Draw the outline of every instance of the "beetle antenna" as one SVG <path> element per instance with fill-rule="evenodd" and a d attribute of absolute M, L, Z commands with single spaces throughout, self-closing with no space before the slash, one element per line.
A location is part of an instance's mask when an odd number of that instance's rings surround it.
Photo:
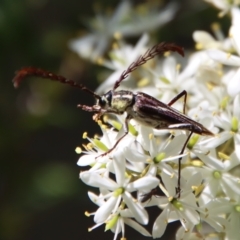
<path fill-rule="evenodd" d="M 161 43 L 160 43 L 147 50 L 144 54 L 139 56 L 137 60 L 130 64 L 130 66 L 124 71 L 122 73 L 118 80 L 115 83 L 113 90 L 117 89 L 122 81 L 128 77 L 128 75 L 140 66 L 144 64 L 149 60 L 160 54 L 165 53 L 163 52 L 170 51 L 177 52 L 181 55 L 184 56 L 184 52 L 183 48 L 179 46 L 174 44 L 175 43 L 169 43 L 163 42 Z"/>
<path fill-rule="evenodd" d="M 99 99 L 102 97 L 98 95 L 97 94 L 86 87 L 84 85 L 76 83 L 75 81 L 68 79 L 60 75 L 57 75 L 53 73 L 42 69 L 31 67 L 25 67 L 16 72 L 16 74 L 13 80 L 14 87 L 16 88 L 19 86 L 23 79 L 24 79 L 29 76 L 35 76 L 60 82 L 74 87 L 79 88 L 84 91 L 89 93 L 95 97 L 95 98 Z"/>

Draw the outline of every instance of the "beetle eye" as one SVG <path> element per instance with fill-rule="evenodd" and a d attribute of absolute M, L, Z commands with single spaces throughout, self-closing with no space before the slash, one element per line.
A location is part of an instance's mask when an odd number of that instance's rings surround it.
<path fill-rule="evenodd" d="M 111 105 L 112 97 L 112 91 L 110 91 L 106 93 L 105 96 L 106 102 L 110 105 Z"/>
<path fill-rule="evenodd" d="M 104 107 L 106 105 L 106 101 L 105 97 L 101 97 L 99 100 L 98 104 L 102 107 Z"/>
<path fill-rule="evenodd" d="M 99 100 L 98 104 L 102 107 L 105 107 L 106 105 L 111 106 L 112 96 L 112 91 L 108 91 L 110 92 L 105 93 Z"/>

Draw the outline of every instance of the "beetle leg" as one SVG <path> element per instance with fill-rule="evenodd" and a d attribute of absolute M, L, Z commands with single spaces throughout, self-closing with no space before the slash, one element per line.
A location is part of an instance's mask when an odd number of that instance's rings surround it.
<path fill-rule="evenodd" d="M 181 156 L 178 160 L 178 185 L 176 189 L 176 193 L 178 196 L 179 199 L 181 196 L 181 186 L 180 188 L 181 182 L 181 162 L 182 158 Z M 180 153 L 180 155 L 183 154 L 184 151 L 191 136 L 192 136 L 193 132 L 191 131 L 186 140 Z"/>
<path fill-rule="evenodd" d="M 184 115 L 185 113 L 186 103 L 187 97 L 187 93 L 184 89 L 183 91 L 176 95 L 168 104 L 168 106 L 171 106 L 173 104 L 183 96 L 184 96 L 183 112 Z"/>
<path fill-rule="evenodd" d="M 181 123 L 179 124 L 173 124 L 168 126 L 168 129 L 189 130 L 190 132 L 190 133 L 187 138 L 180 153 L 180 155 L 183 154 L 184 151 L 186 147 L 189 140 L 193 133 L 193 130 L 197 131 L 195 130 L 197 129 L 192 129 L 195 127 L 191 124 L 187 123 Z M 178 160 L 178 185 L 176 189 L 176 193 L 178 196 L 179 199 L 181 195 L 181 186 L 180 188 L 181 182 L 181 162 L 182 158 L 181 156 Z"/>
<path fill-rule="evenodd" d="M 119 138 L 116 142 L 113 147 L 106 152 L 96 157 L 97 158 L 104 156 L 108 154 L 113 151 L 122 139 L 128 134 L 129 130 L 129 128 L 128 123 L 131 118 L 131 117 L 132 116 L 128 115 L 125 120 L 125 122 L 123 126 L 124 130 L 124 135 Z"/>

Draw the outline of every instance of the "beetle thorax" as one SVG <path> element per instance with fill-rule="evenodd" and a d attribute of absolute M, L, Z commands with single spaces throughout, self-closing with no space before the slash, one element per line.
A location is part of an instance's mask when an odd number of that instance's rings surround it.
<path fill-rule="evenodd" d="M 110 90 L 110 91 L 104 94 L 98 102 L 97 104 L 102 108 L 107 110 L 116 112 L 117 113 L 121 113 L 125 112 L 127 108 L 133 104 L 134 100 L 134 95 L 132 92 L 124 90 L 116 91 Z"/>
<path fill-rule="evenodd" d="M 124 90 L 120 90 L 113 93 L 112 97 L 111 108 L 120 113 L 123 113 L 129 107 L 133 105 L 134 101 L 134 93 L 133 93 L 129 91 Z"/>

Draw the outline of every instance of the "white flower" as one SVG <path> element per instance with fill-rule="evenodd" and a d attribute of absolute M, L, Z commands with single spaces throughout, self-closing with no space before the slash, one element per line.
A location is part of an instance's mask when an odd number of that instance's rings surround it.
<path fill-rule="evenodd" d="M 240 57 L 224 52 L 220 50 L 207 50 L 208 55 L 214 60 L 223 64 L 230 66 L 239 67 L 238 69 L 233 69 L 229 70 L 232 71 L 230 80 L 229 82 L 229 77 L 228 75 L 227 84 L 227 90 L 229 95 L 233 97 L 237 95 L 240 91 L 240 85 L 238 81 L 238 80 L 240 76 Z"/>
<path fill-rule="evenodd" d="M 196 150 L 195 153 L 198 157 L 206 165 L 199 168 L 195 168 L 189 167 L 188 169 L 184 169 L 183 174 L 186 175 L 186 171 L 190 171 L 192 175 L 192 173 L 200 172 L 205 180 L 204 187 L 202 195 L 206 196 L 202 200 L 206 203 L 211 199 L 217 197 L 218 194 L 224 193 L 225 196 L 229 196 L 233 199 L 235 198 L 236 194 L 240 194 L 240 190 L 239 177 L 235 176 L 229 173 L 229 171 L 240 164 L 240 161 L 234 152 L 229 158 L 230 159 L 223 161 L 225 162 L 220 161 L 214 150 L 212 150 L 207 154 L 198 153 Z"/>
<path fill-rule="evenodd" d="M 159 27 L 171 20 L 173 16 L 177 9 L 177 7 L 175 4 L 171 4 L 167 5 L 164 9 L 158 12 L 156 10 L 154 7 L 147 12 L 143 13 L 136 10 L 132 8 L 129 1 L 122 1 L 117 8 L 112 16 L 106 16 L 99 13 L 92 21 L 88 20 L 90 27 L 92 33 L 89 34 L 71 41 L 69 45 L 72 50 L 78 53 L 81 57 L 89 59 L 95 61 L 102 56 L 109 45 L 109 44 L 115 35 L 115 38 L 120 38 L 128 36 L 134 36 L 142 34 L 144 32 L 150 31 Z"/>
<path fill-rule="evenodd" d="M 236 7 L 239 5 L 240 5 L 240 1 L 238 0 L 234 0 L 230 1 L 226 0 L 205 0 L 205 1 L 210 3 L 214 5 L 217 8 L 221 10 L 222 10 L 219 14 L 220 17 L 224 16 L 225 14 L 231 10 L 231 8 Z"/>
<path fill-rule="evenodd" d="M 174 56 L 170 56 L 165 58 L 162 62 L 158 61 L 155 68 L 151 69 L 150 70 L 153 76 L 154 80 L 154 85 L 159 90 L 157 94 L 152 90 L 151 95 L 158 98 L 161 96 L 160 100 L 164 102 L 170 101 L 170 100 L 176 96 L 176 93 L 178 93 L 184 90 L 188 91 L 194 87 L 194 83 L 191 78 L 190 78 L 193 73 L 190 68 L 180 71 L 181 64 L 177 61 L 183 61 L 182 57 L 178 56 L 174 54 Z M 175 107 L 181 111 L 182 111 L 183 107 L 182 108 L 183 103 L 181 101 L 177 101 L 174 105 Z M 174 58 L 178 57 L 178 59 Z M 181 104 L 177 103 L 181 102 Z"/>
<path fill-rule="evenodd" d="M 214 230 L 220 233 L 220 232 L 224 232 L 226 228 L 228 228 L 229 225 L 227 221 L 225 216 L 229 213 L 229 200 L 224 198 L 218 198 L 214 199 L 214 198 L 209 201 L 210 202 L 205 203 L 201 202 L 204 204 L 199 203 L 199 207 L 198 210 L 200 214 L 201 221 L 206 223 L 210 225 Z"/>
<path fill-rule="evenodd" d="M 184 90 L 188 92 L 185 108 L 188 116 L 208 129 L 216 135 L 212 136 L 203 136 L 193 133 L 182 154 L 180 154 L 190 131 L 184 130 L 155 129 L 141 125 L 134 119 L 129 120 L 129 132 L 110 153 L 106 154 L 124 133 L 123 127 L 125 123 L 127 114 L 119 115 L 109 112 L 103 116 L 104 124 L 100 124 L 103 134 L 100 138 L 88 139 L 90 143 L 84 146 L 85 152 L 78 162 L 79 166 L 89 166 L 89 170 L 81 173 L 80 177 L 83 182 L 98 189 L 99 195 L 89 194 L 90 199 L 100 207 L 93 214 L 96 225 L 92 229 L 106 223 L 106 229 L 115 232 L 114 240 L 120 232 L 125 240 L 125 223 L 145 236 L 151 236 L 142 225 L 146 225 L 151 217 L 147 215 L 146 207 L 159 207 L 162 211 L 155 221 L 152 230 L 152 237 L 157 238 L 163 235 L 168 224 L 174 221 L 180 221 L 182 226 L 176 234 L 176 239 L 207 239 L 214 234 L 215 239 L 221 239 L 230 240 L 239 235 L 240 183 L 239 171 L 240 167 L 240 35 L 240 10 L 236 6 L 239 2 L 235 1 L 213 0 L 207 0 L 222 10 L 222 14 L 230 11 L 232 20 L 229 37 L 225 37 L 215 24 L 214 37 L 203 31 L 195 31 L 193 37 L 202 51 L 194 51 L 185 58 L 170 56 L 163 59 L 157 58 L 148 62 L 142 67 L 138 68 L 123 81 L 119 88 L 127 88 L 134 92 L 146 92 L 183 113 L 183 104 L 180 100 L 171 105 L 173 99 Z M 135 46 L 127 45 L 124 38 L 117 38 L 116 47 L 112 49 L 108 60 L 102 59 L 102 65 L 111 70 L 112 74 L 107 79 L 98 89 L 101 94 L 109 89 L 113 89 L 114 84 L 124 70 L 142 54 L 146 51 L 150 35 L 143 34 Z M 116 20 L 112 25 L 113 18 L 108 18 L 109 23 L 105 23 L 105 18 L 101 17 L 98 23 L 103 25 L 111 24 L 108 29 L 93 33 L 90 37 L 90 48 L 85 48 L 90 54 L 94 49 L 95 38 L 99 37 L 99 45 L 96 44 L 97 55 L 105 51 L 101 44 L 101 38 L 107 46 L 113 35 L 117 30 L 121 31 L 122 36 L 127 36 L 134 27 L 132 24 L 122 25 L 119 21 L 128 9 L 128 3 L 122 3 Z M 144 18 L 141 26 L 137 26 L 131 34 L 140 33 L 150 23 Z M 155 117 L 146 105 L 145 117 L 150 119 Z M 159 122 L 167 120 L 167 115 L 159 113 Z M 158 195 L 157 190 L 161 190 L 165 196 Z M 133 22 L 139 17 L 133 14 Z M 153 28 L 160 25 L 158 21 Z M 180 63 L 184 68 L 180 71 Z M 100 36 L 106 31 L 106 35 Z"/>
<path fill-rule="evenodd" d="M 233 138 L 233 140 L 234 148 L 239 159 L 240 157 L 240 126 L 239 122 L 240 116 L 240 94 L 238 94 L 233 100 L 231 104 L 231 108 L 229 105 L 227 112 L 223 112 L 218 115 L 214 120 L 215 121 L 215 125 L 222 129 L 222 131 L 219 135 L 218 138 L 219 140 L 223 139 L 220 143 L 230 139 Z"/>
<path fill-rule="evenodd" d="M 81 57 L 86 58 L 91 60 L 95 60 L 103 54 L 107 47 L 115 32 L 119 31 L 121 28 L 121 24 L 131 11 L 131 6 L 129 1 L 122 1 L 117 8 L 115 12 L 112 17 L 108 16 L 105 16 L 100 13 L 91 21 L 87 21 L 90 23 L 91 33 L 85 36 L 76 39 L 71 41 L 69 45 L 72 50 L 77 52 Z"/>
<path fill-rule="evenodd" d="M 132 212 L 128 209 L 121 209 L 124 207 L 124 203 L 115 213 L 115 214 L 109 216 L 105 223 L 106 223 L 105 231 L 110 230 L 114 232 L 114 240 L 117 238 L 118 234 L 122 232 L 122 237 L 124 240 L 125 234 L 125 224 L 126 224 L 134 229 L 143 235 L 146 236 L 150 237 L 151 235 L 150 233 L 137 222 L 133 220 L 134 216 Z M 92 192 L 88 192 L 89 197 L 92 201 L 93 202 L 99 206 L 103 205 L 105 203 L 103 195 L 101 194 L 98 196 Z M 98 223 L 93 227 L 88 230 L 91 231 L 102 224 L 103 223 Z M 85 215 L 89 216 L 95 214 L 95 213 L 90 214 L 88 213 Z"/>
<path fill-rule="evenodd" d="M 147 174 L 155 176 L 160 172 L 166 172 L 170 174 L 176 174 L 177 176 L 177 171 L 173 170 L 173 168 L 167 163 L 172 162 L 178 162 L 179 158 L 181 158 L 187 155 L 187 153 L 180 155 L 179 154 L 181 151 L 183 146 L 184 140 L 187 136 L 181 135 L 176 136 L 172 140 L 172 136 L 165 140 L 161 143 L 159 138 L 154 138 L 152 133 L 148 134 L 150 135 L 145 136 L 142 134 L 139 135 L 143 137 L 143 139 L 139 139 L 139 142 L 146 142 L 146 139 L 149 139 L 147 143 L 148 143 L 142 151 L 138 150 L 132 151 L 132 148 L 126 148 L 124 155 L 129 162 L 139 162 L 147 164 Z M 148 191 L 149 192 L 152 188 L 149 188 Z"/>
<path fill-rule="evenodd" d="M 92 169 L 97 169 L 101 167 L 103 163 L 107 163 L 109 160 L 107 156 L 103 157 L 102 156 L 100 162 L 98 158 L 98 157 L 109 149 L 113 146 L 113 142 L 109 139 L 115 138 L 119 137 L 118 136 L 117 132 L 116 132 L 102 128 L 102 131 L 103 135 L 100 140 L 96 138 L 92 139 L 88 137 L 86 133 L 82 134 L 84 139 L 88 139 L 89 143 L 87 145 L 83 145 L 83 147 L 87 150 L 83 151 L 80 152 L 86 154 L 82 156 L 78 160 L 77 164 L 80 166 L 89 166 L 93 165 Z"/>
<path fill-rule="evenodd" d="M 101 121 L 97 121 L 101 128 L 103 134 L 101 138 L 96 137 L 92 139 L 88 137 L 85 132 L 82 137 L 88 139 L 89 143 L 83 146 L 86 150 L 80 152 L 86 154 L 79 158 L 77 164 L 80 166 L 93 166 L 89 171 L 93 171 L 102 167 L 103 164 L 111 164 L 112 162 L 108 155 L 111 156 L 112 152 L 111 152 L 106 155 L 103 155 L 108 151 L 113 148 L 117 141 L 122 137 L 124 133 L 124 129 L 123 125 L 125 124 L 125 116 L 118 116 L 117 120 L 112 120 L 105 117 L 105 121 L 114 127 L 108 130 L 105 125 Z M 136 139 L 135 135 L 137 135 L 137 131 L 130 125 L 130 130 L 128 135 L 124 137 L 124 142 L 120 141 L 116 148 L 121 148 L 122 143 L 124 146 L 130 144 Z"/>
<path fill-rule="evenodd" d="M 167 174 L 163 173 L 162 176 L 162 180 L 165 186 L 165 187 L 161 189 L 165 192 L 166 196 L 165 198 L 157 198 L 156 201 L 163 210 L 156 220 L 153 226 L 153 230 L 152 234 L 154 238 L 158 238 L 162 236 L 168 223 L 173 221 L 180 220 L 181 223 L 185 230 L 185 232 L 189 230 L 187 226 L 189 222 L 195 225 L 198 224 L 200 220 L 199 215 L 197 211 L 197 206 L 195 197 L 191 190 L 191 185 L 199 185 L 201 181 L 201 176 L 198 174 L 193 175 L 185 184 L 182 190 L 181 194 L 181 198 L 177 199 L 175 196 L 177 183 Z"/>
<path fill-rule="evenodd" d="M 229 37 L 227 38 L 226 39 L 220 28 L 219 24 L 215 23 L 211 25 L 215 38 L 212 35 L 205 31 L 201 30 L 197 30 L 193 32 L 193 38 L 196 43 L 196 49 L 200 50 L 205 49 L 221 49 L 226 51 L 230 51 L 232 47 L 231 42 Z"/>
<path fill-rule="evenodd" d="M 157 186 L 159 182 L 157 178 L 150 176 L 143 177 L 134 181 L 131 181 L 131 177 L 126 177 L 125 161 L 121 150 L 118 151 L 113 154 L 113 170 L 116 177 L 116 181 L 114 181 L 106 174 L 102 175 L 105 169 L 101 169 L 96 171 L 86 171 L 80 173 L 80 177 L 82 181 L 91 186 L 100 188 L 102 190 L 100 191 L 109 192 L 103 196 L 106 200 L 95 213 L 94 220 L 97 223 L 102 223 L 108 219 L 112 214 L 116 214 L 121 204 L 125 204 L 131 212 L 136 220 L 142 224 L 147 224 L 148 218 L 146 210 L 132 197 L 130 193 L 134 191 L 139 191 L 153 188 Z"/>
<path fill-rule="evenodd" d="M 208 50 L 207 53 L 209 57 L 216 61 L 226 65 L 229 66 L 239 67 L 231 70 L 229 70 L 233 72 L 231 75 L 230 82 L 228 77 L 227 88 L 229 95 L 233 97 L 237 95 L 240 91 L 240 85 L 238 79 L 240 78 L 240 35 L 239 31 L 240 25 L 240 21 L 236 21 L 240 19 L 240 10 L 235 8 L 232 9 L 232 14 L 233 18 L 232 25 L 230 29 L 230 36 L 232 40 L 233 46 L 235 47 L 235 51 L 239 54 L 239 56 L 233 55 L 229 53 L 231 52 L 226 52 L 219 50 L 215 49 Z"/>
<path fill-rule="evenodd" d="M 132 62 L 136 61 L 136 59 L 146 51 L 146 45 L 149 40 L 149 36 L 147 34 L 143 34 L 135 46 L 133 46 L 126 44 L 121 44 L 119 48 L 116 48 L 110 51 L 110 60 L 105 60 L 100 64 L 114 71 L 97 89 L 96 92 L 101 93 L 106 92 L 106 89 L 112 88 L 115 82 L 119 77 L 122 73 Z M 128 87 L 129 81 L 128 83 L 129 78 L 129 77 L 123 81 L 121 87 L 124 87 L 125 83 Z M 132 79 L 131 82 L 133 82 Z"/>

